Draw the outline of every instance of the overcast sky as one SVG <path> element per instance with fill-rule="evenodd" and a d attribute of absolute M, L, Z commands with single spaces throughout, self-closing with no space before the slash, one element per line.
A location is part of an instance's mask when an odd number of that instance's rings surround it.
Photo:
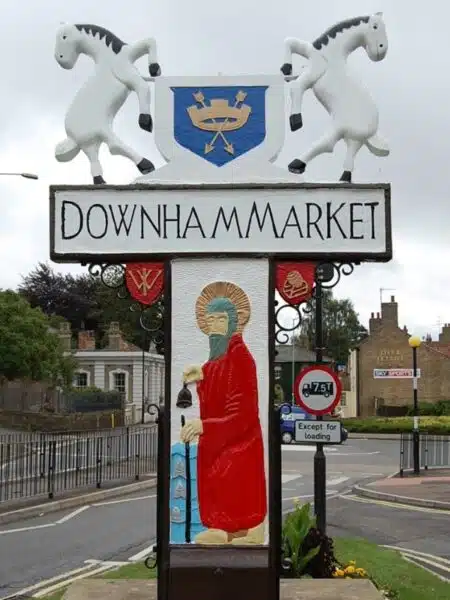
<path fill-rule="evenodd" d="M 449 164 L 450 98 L 450 4 L 439 0 L 428 0 L 426 5 L 415 0 L 316 0 L 307 3 L 301 0 L 229 0 L 222 4 L 207 0 L 131 0 L 127 2 L 94 2 L 90 0 L 31 0 L 2 4 L 0 47 L 2 93 L 0 97 L 0 171 L 26 171 L 40 174 L 39 182 L 18 178 L 0 177 L 0 194 L 2 206 L 0 257 L 1 263 L 0 288 L 14 287 L 37 262 L 49 258 L 48 217 L 48 186 L 56 183 L 91 183 L 88 162 L 81 153 L 72 163 L 60 164 L 54 160 L 54 145 L 65 138 L 64 119 L 66 108 L 92 69 L 91 60 L 83 56 L 72 71 L 63 71 L 53 58 L 55 33 L 60 23 L 92 23 L 106 27 L 129 43 L 151 36 L 157 39 L 160 62 L 165 75 L 196 75 L 277 73 L 282 62 L 284 37 L 292 36 L 312 41 L 328 27 L 346 18 L 383 11 L 389 40 L 389 50 L 385 61 L 373 64 L 362 49 L 351 56 L 349 64 L 372 93 L 380 112 L 380 131 L 390 144 L 391 156 L 377 159 L 364 148 L 357 157 L 354 182 L 392 182 L 394 261 L 384 265 L 362 265 L 336 289 L 336 295 L 351 297 L 365 324 L 371 312 L 379 310 L 380 288 L 394 288 L 383 293 L 386 300 L 394 293 L 399 302 L 401 325 L 406 324 L 411 332 L 438 334 L 438 321 L 450 322 L 449 230 L 450 204 Z M 322 133 L 329 117 L 310 92 L 306 94 L 303 112 L 305 125 L 300 138 L 287 131 L 285 148 L 278 162 L 286 164 Z M 147 134 L 137 127 L 137 98 L 132 94 L 115 121 L 117 133 L 157 164 L 163 164 Z M 338 179 L 341 174 L 344 148 L 339 144 L 335 154 L 317 158 L 308 170 L 308 179 L 314 181 Z M 104 149 L 101 155 L 108 183 L 129 184 L 138 174 L 133 164 L 123 158 L 113 157 Z M 55 266 L 60 270 L 82 270 L 79 266 Z"/>

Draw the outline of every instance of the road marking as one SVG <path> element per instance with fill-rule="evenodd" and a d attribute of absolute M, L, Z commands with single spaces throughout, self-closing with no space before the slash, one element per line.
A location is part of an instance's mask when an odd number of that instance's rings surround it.
<path fill-rule="evenodd" d="M 383 545 L 385 548 L 399 551 L 403 553 L 407 553 L 412 555 L 416 555 L 419 558 L 425 558 L 433 560 L 436 562 L 439 562 L 450 567 L 450 560 L 444 558 L 439 556 L 426 553 L 418 551 L 413 549 L 400 547 L 401 546 L 389 545 Z"/>
<path fill-rule="evenodd" d="M 96 559 L 89 559 L 84 561 L 86 563 L 84 564 L 97 565 L 104 565 L 108 564 L 112 567 L 120 567 L 128 564 L 128 562 L 126 561 L 104 561 Z"/>
<path fill-rule="evenodd" d="M 111 569 L 114 565 L 103 563 L 102 566 L 95 568 L 88 567 L 87 571 L 74 576 L 68 579 L 64 579 L 53 585 L 44 588 L 33 594 L 33 597 L 38 598 L 50 595 L 62 588 L 66 587 L 75 581 L 89 577 L 93 575 L 96 575 Z"/>
<path fill-rule="evenodd" d="M 67 515 L 56 521 L 54 524 L 62 524 L 68 521 L 79 514 L 90 508 L 90 507 L 91 506 L 87 505 L 79 508 L 73 511 Z"/>
<path fill-rule="evenodd" d="M 401 553 L 402 557 L 407 561 L 431 573 L 443 581 L 450 582 L 450 579 L 440 574 L 428 567 L 421 563 L 427 562 L 435 568 L 441 570 L 450 571 L 442 566 L 418 557 L 404 553 Z"/>
<path fill-rule="evenodd" d="M 53 577 L 47 580 L 42 581 L 38 583 L 20 590 L 6 597 L 2 598 L 2 600 L 9 600 L 10 598 L 14 598 L 18 596 L 27 595 L 31 592 L 39 589 L 44 585 L 48 584 L 52 584 L 65 578 L 70 575 L 75 575 L 80 573 L 84 571 L 88 571 L 92 568 L 89 566 L 84 566 L 63 573 L 59 575 Z"/>
<path fill-rule="evenodd" d="M 282 502 L 293 501 L 297 500 L 298 499 L 313 498 L 315 494 L 308 494 L 306 495 L 299 495 L 282 498 Z M 337 492 L 329 491 L 327 490 L 326 494 L 328 495 L 326 496 L 331 496 L 338 495 L 338 493 Z"/>
<path fill-rule="evenodd" d="M 153 549 L 156 543 L 156 539 L 152 544 L 141 551 L 135 554 L 128 559 L 129 562 L 137 562 L 144 559 L 145 558 L 153 552 Z"/>
<path fill-rule="evenodd" d="M 89 506 L 98 507 L 110 505 L 129 502 L 148 499 L 155 498 L 157 497 L 157 494 L 151 494 L 153 495 L 148 495 L 130 498 L 125 498 L 114 500 L 95 503 L 94 503 Z"/>
<path fill-rule="evenodd" d="M 349 480 L 349 478 L 344 476 L 340 477 L 334 478 L 333 479 L 327 480 L 326 485 L 329 486 L 338 485 L 345 482 Z"/>
<path fill-rule="evenodd" d="M 57 524 L 52 522 L 52 523 L 45 524 L 26 527 L 12 529 L 0 531 L 0 535 L 2 535 L 14 533 L 26 532 L 41 529 L 52 527 L 56 525 Z"/>
<path fill-rule="evenodd" d="M 315 452 L 316 450 L 316 446 L 314 445 L 308 446 L 310 445 L 283 445 L 282 447 L 282 451 L 306 452 Z M 324 452 L 336 452 L 338 451 L 334 448 L 330 448 L 326 447 Z"/>
<path fill-rule="evenodd" d="M 352 494 L 342 494 L 340 498 L 346 499 L 357 502 L 372 504 L 375 504 L 392 508 L 407 510 L 417 512 L 422 512 L 441 515 L 450 517 L 450 511 L 425 507 L 421 507 L 393 502 L 356 496 Z"/>
<path fill-rule="evenodd" d="M 282 484 L 289 483 L 289 482 L 303 477 L 301 474 L 296 474 L 290 475 L 286 473 L 282 473 L 282 477 L 281 478 L 282 480 Z"/>

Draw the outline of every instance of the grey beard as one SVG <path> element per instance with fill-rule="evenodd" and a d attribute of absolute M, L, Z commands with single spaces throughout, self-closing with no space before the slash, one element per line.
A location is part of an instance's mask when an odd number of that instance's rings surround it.
<path fill-rule="evenodd" d="M 226 353 L 228 345 L 228 337 L 223 335 L 215 334 L 211 334 L 209 337 L 209 341 L 210 351 L 209 360 L 213 360 L 218 358 Z"/>

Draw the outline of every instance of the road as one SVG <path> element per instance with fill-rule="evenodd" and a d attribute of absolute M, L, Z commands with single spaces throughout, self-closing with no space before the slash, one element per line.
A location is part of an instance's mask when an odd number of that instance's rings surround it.
<path fill-rule="evenodd" d="M 139 494 L 94 504 L 0 527 L 0 599 L 18 593 L 29 595 L 47 594 L 52 586 L 66 583 L 73 577 L 108 569 L 112 563 L 143 559 L 149 552 L 156 534 L 156 490 L 149 490 Z M 345 445 L 327 450 L 327 480 L 329 533 L 333 535 L 350 535 L 366 537 L 378 543 L 397 545 L 450 558 L 450 549 L 444 532 L 450 531 L 450 516 L 423 509 L 420 514 L 407 509 L 352 499 L 350 491 L 354 484 L 394 472 L 398 467 L 398 441 L 349 440 Z M 311 501 L 313 492 L 313 449 L 296 446 L 284 446 L 283 451 L 283 511 L 289 510 L 294 498 Z"/>

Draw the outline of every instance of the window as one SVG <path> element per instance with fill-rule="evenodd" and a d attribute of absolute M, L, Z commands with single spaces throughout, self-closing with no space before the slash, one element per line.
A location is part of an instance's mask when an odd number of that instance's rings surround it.
<path fill-rule="evenodd" d="M 347 406 L 346 393 L 344 392 L 342 392 L 341 399 L 340 403 L 342 407 L 346 407 Z"/>
<path fill-rule="evenodd" d="M 74 387 L 81 390 L 82 389 L 87 388 L 89 383 L 88 380 L 88 374 L 89 373 L 80 371 L 75 373 L 74 382 Z"/>
<path fill-rule="evenodd" d="M 281 366 L 277 366 L 279 365 L 275 366 L 275 377 L 276 379 L 280 379 L 281 377 L 282 370 Z"/>
<path fill-rule="evenodd" d="M 113 374 L 113 382 L 114 390 L 118 391 L 120 393 L 125 396 L 126 394 L 126 374 L 122 372 L 117 372 Z"/>

